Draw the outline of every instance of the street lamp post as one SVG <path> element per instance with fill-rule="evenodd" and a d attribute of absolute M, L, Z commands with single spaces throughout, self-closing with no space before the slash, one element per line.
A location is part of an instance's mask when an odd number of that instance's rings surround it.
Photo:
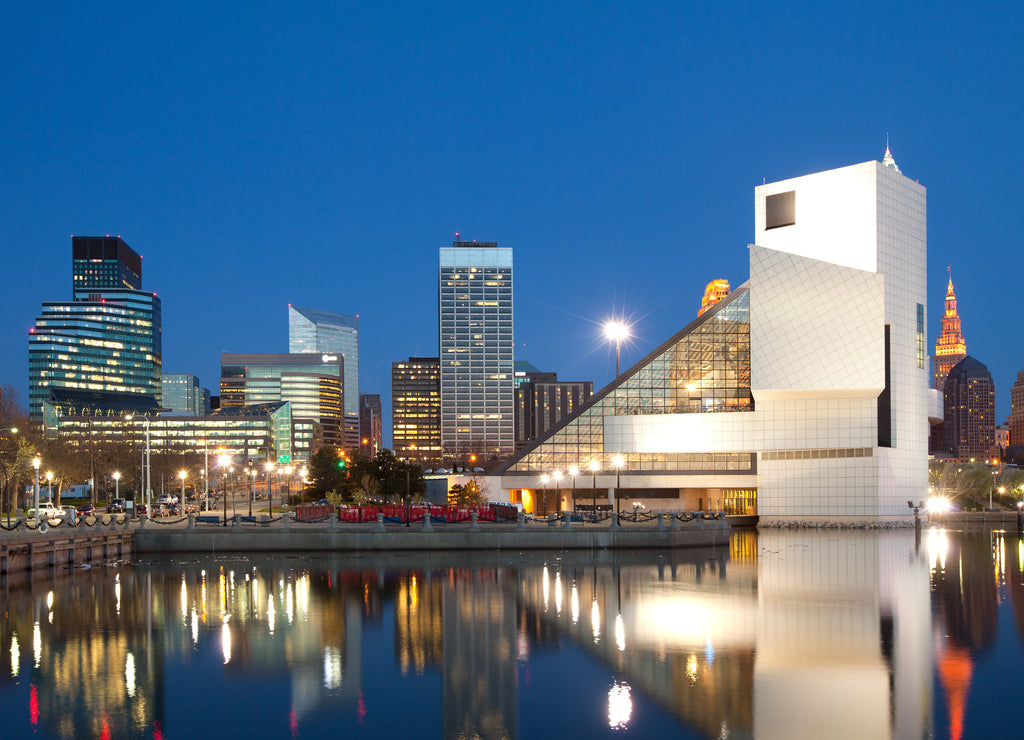
<path fill-rule="evenodd" d="M 589 464 L 592 474 L 592 505 L 593 509 L 592 513 L 595 517 L 596 522 L 596 474 L 600 466 L 596 459 L 592 459 Z"/>
<path fill-rule="evenodd" d="M 255 483 L 258 472 L 253 466 L 249 471 L 250 475 L 250 494 L 248 510 L 248 515 L 251 519 L 253 515 L 252 510 L 255 493 Z"/>
<path fill-rule="evenodd" d="M 571 511 L 574 511 L 575 507 L 575 498 L 576 482 L 576 478 L 579 473 L 579 468 L 575 465 L 569 467 L 568 472 L 572 478 Z"/>
<path fill-rule="evenodd" d="M 621 344 L 623 340 L 629 337 L 629 326 L 622 322 L 614 321 L 609 321 L 604 326 L 604 335 L 615 342 L 616 352 L 616 379 L 620 374 L 620 364 Z"/>
<path fill-rule="evenodd" d="M 616 469 L 616 484 L 614 496 L 615 500 L 615 509 L 614 526 L 618 526 L 619 514 L 619 498 L 620 478 L 621 468 L 624 463 L 624 459 L 622 455 L 616 455 L 613 459 L 613 464 Z"/>
<path fill-rule="evenodd" d="M 180 515 L 184 515 L 186 510 L 185 505 L 185 481 L 187 477 L 187 471 L 181 470 L 178 474 L 181 481 L 181 493 L 179 513 Z"/>
<path fill-rule="evenodd" d="M 35 472 L 34 501 L 34 514 L 36 522 L 36 526 L 38 527 L 39 521 L 39 516 L 38 512 L 39 504 L 39 470 L 41 463 L 41 458 L 37 456 L 33 460 L 33 465 Z"/>
<path fill-rule="evenodd" d="M 560 483 L 562 476 L 562 472 L 558 470 L 555 470 L 552 476 L 555 482 L 556 488 L 556 499 L 558 508 L 556 509 L 556 513 L 559 513 L 560 509 L 560 503 L 561 499 L 560 494 L 561 489 L 560 487 Z"/>
<path fill-rule="evenodd" d="M 53 471 L 47 471 L 46 477 L 48 485 L 48 500 L 51 507 L 53 504 L 53 498 L 52 483 L 54 476 Z"/>
<path fill-rule="evenodd" d="M 147 415 L 142 417 L 145 430 L 145 497 L 147 518 L 151 518 L 151 459 L 150 436 L 150 421 Z M 131 413 L 124 417 L 130 421 L 134 417 Z"/>
<path fill-rule="evenodd" d="M 541 480 L 543 484 L 543 506 L 545 515 L 547 515 L 547 501 L 548 483 L 551 477 L 546 473 L 541 476 Z"/>
<path fill-rule="evenodd" d="M 218 459 L 219 465 L 222 469 L 224 480 L 223 494 L 224 498 L 223 507 L 223 521 L 222 526 L 227 527 L 227 508 L 228 486 L 228 475 L 231 469 L 230 466 L 231 458 L 226 454 L 221 454 Z"/>
<path fill-rule="evenodd" d="M 267 491 L 269 511 L 269 515 L 272 517 L 272 486 L 271 477 L 275 467 L 273 463 L 268 461 L 265 467 L 267 479 Z"/>

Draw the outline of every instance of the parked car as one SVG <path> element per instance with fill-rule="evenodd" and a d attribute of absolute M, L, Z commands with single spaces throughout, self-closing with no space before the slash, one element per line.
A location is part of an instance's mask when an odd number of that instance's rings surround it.
<path fill-rule="evenodd" d="M 122 498 L 114 498 L 109 501 L 107 508 L 108 513 L 124 513 L 126 508 L 126 500 Z"/>
<path fill-rule="evenodd" d="M 177 503 L 177 497 L 169 494 L 162 494 L 157 501 L 157 504 L 163 506 L 169 506 Z"/>
<path fill-rule="evenodd" d="M 62 509 L 55 507 L 52 502 L 41 502 L 38 513 L 40 519 L 61 519 L 65 513 Z M 27 511 L 28 518 L 36 518 L 36 510 L 30 507 Z"/>
<path fill-rule="evenodd" d="M 90 503 L 86 503 L 78 507 L 77 514 L 84 517 L 89 516 L 95 516 L 96 512 L 94 505 Z"/>

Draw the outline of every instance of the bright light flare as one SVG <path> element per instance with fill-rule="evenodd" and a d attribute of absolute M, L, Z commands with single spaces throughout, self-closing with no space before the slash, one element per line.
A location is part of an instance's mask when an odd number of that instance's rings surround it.
<path fill-rule="evenodd" d="M 629 685 L 624 682 L 615 682 L 608 692 L 608 719 L 609 727 L 614 730 L 626 729 L 631 718 L 632 709 L 631 690 Z"/>
<path fill-rule="evenodd" d="M 950 511 L 951 505 L 948 499 L 941 497 L 933 497 L 928 499 L 927 504 L 927 511 L 934 513 L 945 513 Z"/>
<path fill-rule="evenodd" d="M 630 336 L 630 327 L 623 322 L 617 321 L 609 321 L 604 324 L 603 330 L 605 337 L 611 340 L 618 341 L 622 341 Z"/>

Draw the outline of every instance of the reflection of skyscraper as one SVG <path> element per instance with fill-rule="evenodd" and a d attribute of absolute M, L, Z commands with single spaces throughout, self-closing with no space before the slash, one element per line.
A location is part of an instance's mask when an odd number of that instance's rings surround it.
<path fill-rule="evenodd" d="M 443 624 L 444 644 L 442 688 L 443 738 L 517 738 L 517 715 L 518 691 L 515 660 L 515 608 L 503 582 L 508 570 L 493 568 L 478 568 L 455 573 L 455 578 L 449 580 L 443 594 Z"/>
<path fill-rule="evenodd" d="M 342 446 L 348 450 L 355 449 L 359 442 L 359 316 L 338 314 L 320 310 L 296 307 L 289 304 L 289 352 L 337 355 L 343 359 L 344 427 Z"/>

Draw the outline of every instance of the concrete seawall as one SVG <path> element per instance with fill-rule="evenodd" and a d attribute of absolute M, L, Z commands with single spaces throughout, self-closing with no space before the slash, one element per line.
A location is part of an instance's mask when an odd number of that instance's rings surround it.
<path fill-rule="evenodd" d="M 131 556 L 135 537 L 132 529 L 94 529 L 83 531 L 66 531 L 52 530 L 46 534 L 31 532 L 7 534 L 0 538 L 0 574 L 49 567 L 73 567 L 87 563 L 126 559 Z"/>
<path fill-rule="evenodd" d="M 435 527 L 431 529 L 394 527 L 379 531 L 369 529 L 333 528 L 323 525 L 293 525 L 288 528 L 239 527 L 178 529 L 146 527 L 135 531 L 135 552 L 140 553 L 292 552 L 307 551 L 393 551 L 524 550 L 580 550 L 703 547 L 729 544 L 730 525 L 725 519 L 682 525 L 677 529 L 659 529 L 653 526 L 624 526 L 620 529 L 605 527 L 553 528 L 534 526 L 522 530 L 512 527 L 482 527 L 478 532 L 460 527 Z"/>

